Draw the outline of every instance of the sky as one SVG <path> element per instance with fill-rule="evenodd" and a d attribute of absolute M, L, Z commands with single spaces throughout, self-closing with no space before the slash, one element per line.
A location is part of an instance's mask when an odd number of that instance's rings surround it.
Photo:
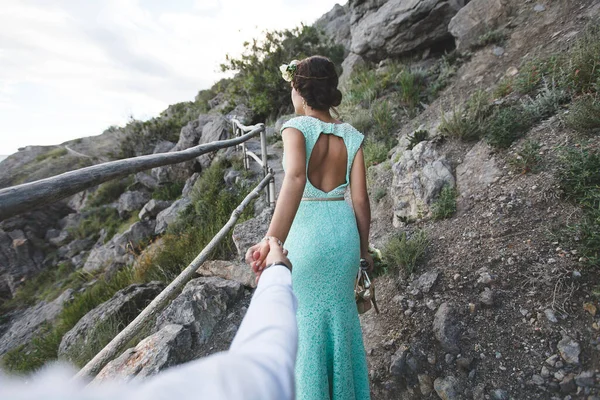
<path fill-rule="evenodd" d="M 137 119 L 147 119 L 156 115 L 170 104 L 193 100 L 199 89 L 205 89 L 224 76 L 219 67 L 227 54 L 240 55 L 244 41 L 260 37 L 265 30 L 292 28 L 304 23 L 311 24 L 338 3 L 345 4 L 346 0 L 117 0 L 0 0 L 0 155 L 12 154 L 25 145 L 51 145 L 80 137 L 100 134 L 110 125 L 124 125 L 131 115 Z"/>

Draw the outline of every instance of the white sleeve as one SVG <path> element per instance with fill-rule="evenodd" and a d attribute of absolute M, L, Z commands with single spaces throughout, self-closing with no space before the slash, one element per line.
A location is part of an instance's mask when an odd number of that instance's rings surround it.
<path fill-rule="evenodd" d="M 285 266 L 273 266 L 263 272 L 246 314 L 228 352 L 224 352 L 171 369 L 141 384 L 133 397 L 146 400 L 163 399 L 212 399 L 277 400 L 294 398 L 294 370 L 297 350 L 296 299 L 292 291 L 291 274 Z"/>

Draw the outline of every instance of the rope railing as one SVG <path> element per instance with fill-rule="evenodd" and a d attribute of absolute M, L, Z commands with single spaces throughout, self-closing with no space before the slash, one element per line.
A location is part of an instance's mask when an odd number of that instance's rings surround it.
<path fill-rule="evenodd" d="M 244 210 L 253 199 L 259 196 L 260 191 L 264 189 L 273 180 L 273 175 L 268 173 L 262 180 L 244 199 L 233 212 L 229 220 L 192 262 L 125 328 L 89 362 L 79 371 L 75 377 L 76 379 L 95 375 L 119 352 L 123 350 L 126 344 L 143 328 L 144 324 L 153 318 L 169 304 L 182 290 L 186 283 L 190 281 L 195 275 L 199 267 L 205 262 L 212 251 L 225 237 L 233 227 Z"/>
<path fill-rule="evenodd" d="M 257 124 L 240 136 L 234 129 L 235 138 L 216 141 L 179 151 L 141 156 L 132 158 L 107 162 L 79 169 L 36 181 L 6 188 L 0 190 L 0 221 L 8 218 L 52 203 L 110 180 L 127 176 L 141 171 L 191 160 L 201 155 L 221 149 L 241 144 L 256 136 L 261 135 L 261 142 L 264 142 L 265 153 L 262 158 L 266 161 L 266 137 L 264 124 Z M 268 173 L 268 169 L 264 169 L 264 177 Z M 266 190 L 268 196 L 268 186 Z"/>

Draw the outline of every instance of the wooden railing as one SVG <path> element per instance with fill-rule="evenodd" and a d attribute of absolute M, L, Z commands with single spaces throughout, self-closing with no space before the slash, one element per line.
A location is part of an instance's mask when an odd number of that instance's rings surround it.
<path fill-rule="evenodd" d="M 213 249 L 224 239 L 233 227 L 244 210 L 264 190 L 267 202 L 272 206 L 275 202 L 274 175 L 272 169 L 268 167 L 266 130 L 264 124 L 245 126 L 235 119 L 232 122 L 233 138 L 201 145 L 177 152 L 155 154 L 108 162 L 68 172 L 52 177 L 0 190 L 0 221 L 7 218 L 41 207 L 110 180 L 127 176 L 144 170 L 191 160 L 203 154 L 232 146 L 240 146 L 243 152 L 244 168 L 249 169 L 250 158 L 254 160 L 262 167 L 263 177 L 259 184 L 249 193 L 233 212 L 229 220 L 190 264 L 126 327 L 88 363 L 77 373 L 76 378 L 94 375 L 121 351 L 128 342 L 141 330 L 144 325 L 157 316 L 182 290 L 186 283 L 195 277 L 198 269 L 208 258 Z M 256 136 L 260 136 L 262 159 L 246 149 L 245 142 Z"/>

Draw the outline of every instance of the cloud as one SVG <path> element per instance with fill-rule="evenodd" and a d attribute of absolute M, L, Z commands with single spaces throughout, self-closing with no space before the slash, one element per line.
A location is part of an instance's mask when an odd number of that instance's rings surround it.
<path fill-rule="evenodd" d="M 156 115 L 170 104 L 193 99 L 198 90 L 208 87 L 223 76 L 218 67 L 227 54 L 238 55 L 242 50 L 244 41 L 257 37 L 266 30 L 292 28 L 303 22 L 311 23 L 334 6 L 335 0 L 306 0 L 302 3 L 285 0 L 180 0 L 173 2 L 158 0 L 106 0 L 99 2 L 72 0 L 21 0 L 2 5 L 0 16 L 0 146 L 0 154 L 8 154 L 23 146 L 33 144 L 54 144 L 78 137 L 99 134 L 109 125 L 125 123 L 129 115 L 146 118 Z"/>

